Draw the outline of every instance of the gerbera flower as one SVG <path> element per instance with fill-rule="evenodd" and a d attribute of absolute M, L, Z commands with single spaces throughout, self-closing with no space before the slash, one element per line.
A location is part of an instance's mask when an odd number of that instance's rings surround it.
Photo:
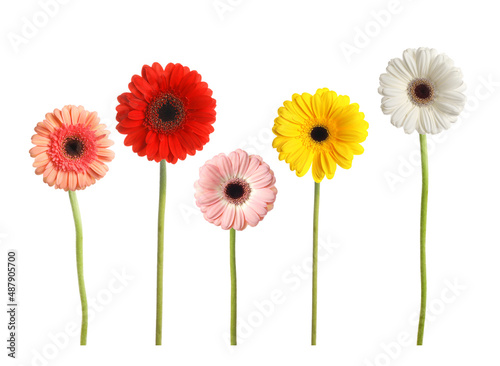
<path fill-rule="evenodd" d="M 36 134 L 32 138 L 32 142 L 35 146 L 30 150 L 30 154 L 35 160 L 33 164 L 36 174 L 43 175 L 43 181 L 51 186 L 69 191 L 81 190 L 91 185 L 104 176 L 109 169 L 105 163 L 111 161 L 114 157 L 114 152 L 108 149 L 113 143 L 108 137 L 110 132 L 105 129 L 105 125 L 101 124 L 96 112 L 88 112 L 81 106 L 77 107 L 71 105 L 61 108 L 63 110 L 55 109 L 53 113 L 48 113 L 43 121 L 38 123 L 35 129 Z"/>
<path fill-rule="evenodd" d="M 200 178 L 195 184 L 196 194 L 195 192 L 196 203 L 203 213 L 206 220 L 226 230 L 230 229 L 243 230 L 249 225 L 253 227 L 259 223 L 273 207 L 277 192 L 274 173 L 259 155 L 250 155 L 239 149 L 227 155 L 221 153 L 205 163 L 200 169 Z"/>
<path fill-rule="evenodd" d="M 316 345 L 317 307 L 318 240 L 319 205 L 320 201 L 320 183 L 326 175 L 327 179 L 332 179 L 338 165 L 345 169 L 349 169 L 352 164 L 353 156 L 362 154 L 364 150 L 360 143 L 366 139 L 367 135 L 368 124 L 364 119 L 364 114 L 360 112 L 358 104 L 350 104 L 349 96 L 338 96 L 334 91 L 324 88 L 319 90 L 313 95 L 307 93 L 292 95 L 292 101 L 285 101 L 284 106 L 278 109 L 278 116 L 275 120 L 273 131 L 277 137 L 273 141 L 273 146 L 279 153 L 279 158 L 290 164 L 290 170 L 295 170 L 298 177 L 304 176 L 312 165 L 312 173 L 314 182 L 313 241 L 312 311 L 311 326 L 311 345 Z"/>
<path fill-rule="evenodd" d="M 426 248 L 427 207 L 428 195 L 428 169 L 427 134 L 435 134 L 447 129 L 456 121 L 465 104 L 466 98 L 463 92 L 465 88 L 460 69 L 454 66 L 453 61 L 444 54 L 438 54 L 436 50 L 422 47 L 417 49 L 408 49 L 403 52 L 403 59 L 393 59 L 389 62 L 386 73 L 380 76 L 379 94 L 383 95 L 381 108 L 384 114 L 392 114 L 391 123 L 397 127 L 403 127 L 406 133 L 411 133 L 416 130 L 419 134 L 421 152 L 422 182 L 420 225 L 420 256 L 421 296 L 420 311 L 417 338 L 417 345 L 423 345 L 427 297 Z"/>
<path fill-rule="evenodd" d="M 235 253 L 236 231 L 245 229 L 248 225 L 255 226 L 262 220 L 273 207 L 277 193 L 275 186 L 275 177 L 273 172 L 259 155 L 249 155 L 240 148 L 228 155 L 220 154 L 205 163 L 200 169 L 200 178 L 195 184 L 195 193 L 196 203 L 203 213 L 206 220 L 230 232 L 230 259 L 231 293 L 230 340 L 231 345 L 237 345 L 237 301 L 236 260 Z"/>
<path fill-rule="evenodd" d="M 325 176 L 329 179 L 333 178 L 337 165 L 348 170 L 352 164 L 353 156 L 362 154 L 364 150 L 360 143 L 366 139 L 367 135 L 368 124 L 364 119 L 364 114 L 360 112 L 358 104 L 350 104 L 349 96 L 339 96 L 333 91 L 324 88 L 317 90 L 316 94 L 312 95 L 308 93 L 294 94 L 291 101 L 284 101 L 284 107 L 279 108 L 273 131 L 277 137 L 273 140 L 273 146 L 279 153 L 279 159 L 284 160 L 290 164 L 290 169 L 296 171 L 297 176 L 304 176 L 312 165 L 313 179 L 318 183 L 322 181 Z"/>
<path fill-rule="evenodd" d="M 106 162 L 110 162 L 114 157 L 114 152 L 108 149 L 113 143 L 108 137 L 109 133 L 103 124 L 99 124 L 99 119 L 96 112 L 88 112 L 81 106 L 68 105 L 61 110 L 55 109 L 53 113 L 48 113 L 45 120 L 38 123 L 35 129 L 36 134 L 32 137 L 32 141 L 36 146 L 30 150 L 30 155 L 35 158 L 34 166 L 36 174 L 43 175 L 43 181 L 50 185 L 68 191 L 75 225 L 77 271 L 82 313 L 82 320 L 80 340 L 81 345 L 87 345 L 88 313 L 88 305 L 84 280 L 83 259 L 83 239 L 81 217 L 76 192 L 93 184 L 105 175 L 108 170 Z"/>
<path fill-rule="evenodd" d="M 160 186 L 158 220 L 157 280 L 156 345 L 162 344 L 163 285 L 164 222 L 165 213 L 166 181 L 166 162 L 174 164 L 179 160 L 184 160 L 187 155 L 193 155 L 198 151 L 202 150 L 204 145 L 209 141 L 209 136 L 214 130 L 212 125 L 215 120 L 215 111 L 216 101 L 212 97 L 212 91 L 208 87 L 207 83 L 201 81 L 201 77 L 199 73 L 179 64 L 169 63 L 164 69 L 159 63 L 155 63 L 151 66 L 143 65 L 141 76 L 134 75 L 129 86 L 130 92 L 121 94 L 118 98 L 117 114 L 116 118 L 118 122 L 117 128 L 119 132 L 127 135 L 124 141 L 125 145 L 130 146 L 140 156 L 147 156 L 148 160 L 153 160 L 160 163 Z"/>
<path fill-rule="evenodd" d="M 215 111 L 216 101 L 212 97 L 212 91 L 208 87 L 207 83 L 201 81 L 201 75 L 197 72 L 179 64 L 170 63 L 164 68 L 155 62 L 152 66 L 144 65 L 142 69 L 142 76 L 134 75 L 129 86 L 130 93 L 123 93 L 118 98 L 119 104 L 117 108 L 117 129 L 121 134 L 126 134 L 125 145 L 130 146 L 140 156 L 146 156 L 150 160 L 160 161 L 164 159 L 168 162 L 175 164 L 178 159 L 184 160 L 187 154 L 192 155 L 201 150 L 209 140 L 209 135 L 214 130 L 212 125 L 215 120 Z"/>
<path fill-rule="evenodd" d="M 464 92 L 465 88 L 461 71 L 456 67 L 451 59 L 444 54 L 438 54 L 437 50 L 422 47 L 417 49 L 408 49 L 403 52 L 403 58 L 392 59 L 387 66 L 387 73 L 380 75 L 379 93 L 383 96 L 381 108 L 384 114 L 392 114 L 391 123 L 398 128 L 403 127 L 404 131 L 409 134 L 416 130 L 420 134 L 436 134 L 449 128 L 457 119 L 464 107 L 466 99 Z"/>

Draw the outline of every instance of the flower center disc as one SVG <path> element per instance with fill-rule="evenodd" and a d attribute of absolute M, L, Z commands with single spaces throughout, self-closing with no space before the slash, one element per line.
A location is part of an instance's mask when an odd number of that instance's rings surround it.
<path fill-rule="evenodd" d="M 322 142 L 326 140 L 329 136 L 329 134 L 328 130 L 324 127 L 320 126 L 317 126 L 313 128 L 310 133 L 311 138 L 316 142 Z"/>
<path fill-rule="evenodd" d="M 146 124 L 155 131 L 167 134 L 172 132 L 181 126 L 185 119 L 186 114 L 183 102 L 178 98 L 171 94 L 166 94 L 158 97 L 151 103 L 146 114 Z"/>
<path fill-rule="evenodd" d="M 223 194 L 227 201 L 234 204 L 238 205 L 246 202 L 250 195 L 251 190 L 249 184 L 245 181 L 239 178 L 235 178 L 226 183 L 223 189 Z"/>
<path fill-rule="evenodd" d="M 425 79 L 416 79 L 410 83 L 408 89 L 408 94 L 412 102 L 416 105 L 421 106 L 429 104 L 433 101 L 435 96 L 435 92 L 433 84 L 429 81 Z"/>
<path fill-rule="evenodd" d="M 68 158 L 76 159 L 82 156 L 84 151 L 84 145 L 82 141 L 77 138 L 73 137 L 69 137 L 65 142 L 63 146 L 64 150 Z"/>
<path fill-rule="evenodd" d="M 232 183 L 227 185 L 225 191 L 228 196 L 233 199 L 238 199 L 242 197 L 244 193 L 244 189 L 240 184 L 234 183 Z"/>

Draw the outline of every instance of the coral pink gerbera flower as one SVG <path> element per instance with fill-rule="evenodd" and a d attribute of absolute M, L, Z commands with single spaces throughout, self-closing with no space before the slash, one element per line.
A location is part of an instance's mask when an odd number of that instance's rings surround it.
<path fill-rule="evenodd" d="M 203 213 L 206 220 L 226 230 L 230 229 L 241 230 L 245 229 L 247 225 L 256 226 L 273 207 L 277 192 L 275 185 L 276 180 L 273 172 L 259 155 L 249 155 L 244 151 L 239 149 L 227 155 L 221 153 L 205 163 L 200 169 L 200 178 L 195 184 L 196 194 L 195 192 L 196 203 Z"/>
<path fill-rule="evenodd" d="M 43 175 L 43 181 L 50 186 L 68 191 L 82 190 L 91 185 L 104 176 L 108 170 L 106 162 L 110 162 L 114 157 L 114 152 L 108 149 L 113 143 L 108 137 L 110 132 L 105 129 L 105 125 L 101 124 L 96 112 L 90 112 L 79 106 L 68 105 L 61 109 L 55 109 L 53 113 L 46 114 L 44 121 L 38 123 L 35 129 L 36 134 L 32 138 L 32 142 L 35 146 L 30 150 L 30 154 L 35 160 L 33 164 L 36 174 Z"/>

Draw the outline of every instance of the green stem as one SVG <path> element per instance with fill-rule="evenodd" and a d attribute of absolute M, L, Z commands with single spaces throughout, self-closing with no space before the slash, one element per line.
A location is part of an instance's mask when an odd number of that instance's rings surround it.
<path fill-rule="evenodd" d="M 320 188 L 320 183 L 315 182 L 314 197 L 314 203 L 313 226 L 313 261 L 312 294 L 312 317 L 311 340 L 311 345 L 316 345 L 316 334 L 317 312 L 317 283 L 318 261 L 318 226 L 319 210 Z"/>
<path fill-rule="evenodd" d="M 164 228 L 165 216 L 166 194 L 166 161 L 162 160 L 160 163 L 160 178 L 159 199 L 158 222 L 158 238 L 157 261 L 157 292 L 156 315 L 156 345 L 162 345 L 162 326 L 163 304 L 163 268 L 164 246 Z"/>
<path fill-rule="evenodd" d="M 425 250 L 426 241 L 427 205 L 428 195 L 428 165 L 427 142 L 426 135 L 421 133 L 420 137 L 422 172 L 422 186 L 421 207 L 420 230 L 420 260 L 421 282 L 421 303 L 419 320 L 417 341 L 417 345 L 422 345 L 423 343 L 424 330 L 426 310 L 427 286 L 426 271 L 426 248 Z"/>
<path fill-rule="evenodd" d="M 237 332 L 236 328 L 237 320 L 237 285 L 236 272 L 235 249 L 235 239 L 236 233 L 235 229 L 231 228 L 230 231 L 230 263 L 231 285 L 231 312 L 230 333 L 230 337 L 231 345 L 237 345 Z"/>
<path fill-rule="evenodd" d="M 83 238 L 81 217 L 76 192 L 69 190 L 69 194 L 75 226 L 76 238 L 76 250 L 77 268 L 79 288 L 80 296 L 81 300 L 82 316 L 81 334 L 80 343 L 82 346 L 87 344 L 88 315 L 88 306 L 84 279 L 83 258 Z"/>

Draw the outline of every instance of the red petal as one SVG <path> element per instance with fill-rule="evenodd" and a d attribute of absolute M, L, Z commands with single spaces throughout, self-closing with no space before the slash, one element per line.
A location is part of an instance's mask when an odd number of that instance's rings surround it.
<path fill-rule="evenodd" d="M 181 80 L 184 75 L 184 69 L 182 65 L 180 64 L 175 64 L 171 74 L 170 77 L 169 85 L 171 89 L 177 89 L 178 86 Z"/>
<path fill-rule="evenodd" d="M 159 90 L 164 91 L 166 90 L 168 84 L 167 81 L 164 71 L 162 67 L 159 63 L 155 62 L 156 63 L 153 63 L 152 67 L 156 72 L 157 76 L 158 74 L 158 79 L 157 81 Z"/>
<path fill-rule="evenodd" d="M 146 101 L 150 101 L 153 96 L 154 92 L 154 91 L 150 84 L 143 78 L 138 75 L 134 75 L 132 78 L 132 81 L 134 84 L 144 96 Z"/>
<path fill-rule="evenodd" d="M 200 116 L 192 114 L 191 119 L 200 123 L 203 123 L 210 124 L 214 122 L 215 122 L 215 115 L 202 115 Z"/>
<path fill-rule="evenodd" d="M 185 160 L 186 154 L 183 148 L 179 142 L 175 134 L 172 135 L 169 135 L 169 146 L 173 154 L 174 158 L 177 158 L 181 160 Z"/>
<path fill-rule="evenodd" d="M 199 135 L 208 135 L 214 131 L 214 127 L 210 124 L 206 124 L 200 123 L 196 121 L 190 121 L 189 124 L 190 128 L 194 131 Z"/>
<path fill-rule="evenodd" d="M 209 96 L 204 95 L 200 95 L 192 98 L 189 101 L 187 108 L 191 110 L 191 109 L 195 109 L 206 108 L 210 106 L 216 107 L 215 106 L 215 99 L 214 99 Z"/>
<path fill-rule="evenodd" d="M 194 71 L 191 71 L 183 77 L 179 84 L 178 88 L 180 96 L 181 95 L 186 95 L 190 91 L 196 87 L 197 85 L 201 80 L 201 76 L 198 72 Z"/>
<path fill-rule="evenodd" d="M 166 65 L 164 73 L 165 76 L 166 86 L 168 89 L 170 86 L 170 81 L 172 72 L 175 66 L 173 63 L 170 63 Z"/>
<path fill-rule="evenodd" d="M 158 141 L 159 140 L 153 140 L 152 143 L 147 143 L 146 152 L 147 156 L 153 158 L 157 154 L 159 146 Z"/>
<path fill-rule="evenodd" d="M 128 113 L 128 118 L 134 120 L 144 120 L 145 116 L 144 112 L 143 111 L 133 110 Z"/>
<path fill-rule="evenodd" d="M 134 96 L 139 99 L 144 100 L 144 96 L 134 84 L 132 81 L 128 86 L 130 91 L 131 91 Z"/>
<path fill-rule="evenodd" d="M 194 88 L 189 90 L 185 92 L 185 97 L 190 98 L 199 95 L 212 95 L 210 89 L 208 89 L 208 84 L 205 82 L 198 82 L 200 83 L 196 84 Z M 210 90 L 210 93 L 207 92 Z"/>
<path fill-rule="evenodd" d="M 124 140 L 124 144 L 127 146 L 134 145 L 138 142 L 142 142 L 145 144 L 146 129 L 142 128 L 141 128 L 127 135 Z"/>
<path fill-rule="evenodd" d="M 119 112 L 125 112 L 126 110 L 127 114 L 131 109 L 129 105 L 127 104 L 120 104 L 116 107 L 116 111 Z"/>
<path fill-rule="evenodd" d="M 136 98 L 137 97 L 131 97 L 128 104 L 134 109 L 141 110 L 146 110 L 147 106 L 148 108 L 148 102 L 147 104 L 144 100 Z"/>
<path fill-rule="evenodd" d="M 116 119 L 119 123 L 120 122 L 125 119 L 127 118 L 129 109 L 126 110 L 122 111 L 121 111 L 117 113 Z"/>
<path fill-rule="evenodd" d="M 148 65 L 144 65 L 142 69 L 142 75 L 145 80 L 150 84 L 153 89 L 158 89 L 158 85 L 157 80 L 158 80 L 158 76 L 156 72 L 153 68 Z"/>
<path fill-rule="evenodd" d="M 159 158 L 168 160 L 169 154 L 171 155 L 168 143 L 168 138 L 164 138 L 159 144 Z"/>
<path fill-rule="evenodd" d="M 154 143 L 155 141 L 159 141 L 158 136 L 158 135 L 155 131 L 149 130 L 145 139 L 145 140 L 147 144 Z"/>
<path fill-rule="evenodd" d="M 122 125 L 125 127 L 129 128 L 134 127 L 138 127 L 142 125 L 143 123 L 143 121 L 139 120 L 134 120 L 126 118 L 121 121 L 120 120 L 120 125 Z"/>
<path fill-rule="evenodd" d="M 191 126 L 186 125 L 184 128 L 185 133 L 188 135 L 192 142 L 195 149 L 197 150 L 201 150 L 204 144 L 200 138 L 199 139 L 199 135 L 194 132 L 190 127 Z"/>
<path fill-rule="evenodd" d="M 196 151 L 196 150 L 192 141 L 190 138 L 191 137 L 187 135 L 182 131 L 177 132 L 177 137 L 181 145 L 184 149 L 190 155 L 194 155 Z"/>
<path fill-rule="evenodd" d="M 128 104 L 128 101 L 131 96 L 133 96 L 133 94 L 131 93 L 123 93 L 117 97 L 118 102 L 121 103 Z"/>

